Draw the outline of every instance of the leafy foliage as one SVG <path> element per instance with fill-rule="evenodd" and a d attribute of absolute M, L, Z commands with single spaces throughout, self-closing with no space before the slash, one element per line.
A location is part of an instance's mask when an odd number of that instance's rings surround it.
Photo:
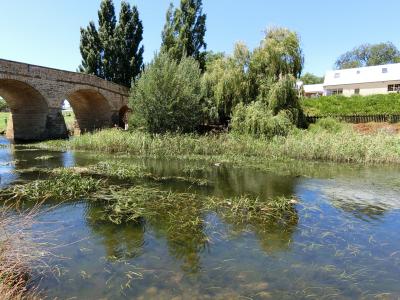
<path fill-rule="evenodd" d="M 204 69 L 205 65 L 205 50 L 207 45 L 205 41 L 206 25 L 206 15 L 202 11 L 202 0 L 181 0 L 179 8 L 174 9 L 174 6 L 171 4 L 167 12 L 166 21 L 162 35 L 162 44 L 161 51 L 169 52 L 173 58 L 179 61 L 186 56 L 193 57 L 199 62 L 201 69 Z"/>
<path fill-rule="evenodd" d="M 198 63 L 192 58 L 185 57 L 179 62 L 174 59 L 167 53 L 162 52 L 154 58 L 151 64 L 149 64 L 134 86 L 130 101 L 133 112 L 131 120 L 132 126 L 142 128 L 152 133 L 177 132 L 193 132 L 202 120 L 201 99 L 202 97 L 200 80 L 201 72 Z"/>
<path fill-rule="evenodd" d="M 302 99 L 301 104 L 306 115 L 311 116 L 332 116 L 355 115 L 365 115 L 388 114 L 400 114 L 400 94 L 387 94 L 385 95 L 357 96 L 348 97 L 342 96 L 326 96 L 315 99 Z"/>
<path fill-rule="evenodd" d="M 227 124 L 230 118 L 233 108 L 239 103 L 247 103 L 250 99 L 250 83 L 247 72 L 251 53 L 244 44 L 238 43 L 235 47 L 234 56 L 221 56 L 214 59 L 207 65 L 207 72 L 203 75 L 202 86 L 206 102 L 209 107 L 208 111 L 210 112 L 209 116 L 211 120 L 221 124 Z"/>
<path fill-rule="evenodd" d="M 394 44 L 390 42 L 374 44 L 364 44 L 354 48 L 354 49 L 345 53 L 339 57 L 335 63 L 336 69 L 344 69 L 378 65 L 396 63 L 400 62 L 400 52 Z"/>
<path fill-rule="evenodd" d="M 291 121 L 283 111 L 276 116 L 273 115 L 271 110 L 269 110 L 265 104 L 259 101 L 256 101 L 246 106 L 241 103 L 236 106 L 233 113 L 231 124 L 231 128 L 234 133 L 251 135 L 255 137 L 264 137 L 271 138 L 274 136 L 286 136 L 293 126 Z"/>
<path fill-rule="evenodd" d="M 143 46 L 140 45 L 142 40 L 143 30 L 143 26 L 139 17 L 139 13 L 136 7 L 131 8 L 129 4 L 123 1 L 121 4 L 121 8 L 118 25 L 116 19 L 114 5 L 112 0 L 102 0 L 98 16 L 99 29 L 97 29 L 94 22 L 90 22 L 88 28 L 81 28 L 81 33 L 80 50 L 82 58 L 82 63 L 79 67 L 79 71 L 89 74 L 93 74 L 110 81 L 127 86 L 131 86 L 131 81 L 137 77 L 143 66 Z"/>
<path fill-rule="evenodd" d="M 305 85 L 312 84 L 320 84 L 324 82 L 324 77 L 319 77 L 311 73 L 306 73 L 300 77 L 300 79 Z"/>
<path fill-rule="evenodd" d="M 8 110 L 9 108 L 8 104 L 7 103 L 4 99 L 0 97 L 0 112 L 3 112 Z"/>
<path fill-rule="evenodd" d="M 217 111 L 218 116 L 215 120 L 222 124 L 228 124 L 234 107 L 240 103 L 247 104 L 256 101 L 261 101 L 267 104 L 271 101 L 271 107 L 273 115 L 277 114 L 280 109 L 301 109 L 297 102 L 294 80 L 288 78 L 298 77 L 302 71 L 303 63 L 303 56 L 298 35 L 284 28 L 273 28 L 268 31 L 260 46 L 251 53 L 244 44 L 237 44 L 233 56 L 221 56 L 210 60 L 203 78 L 203 90 L 206 103 L 212 112 L 213 117 Z M 295 124 L 297 124 L 300 113 L 293 112 Z M 276 85 L 278 81 L 281 85 Z"/>

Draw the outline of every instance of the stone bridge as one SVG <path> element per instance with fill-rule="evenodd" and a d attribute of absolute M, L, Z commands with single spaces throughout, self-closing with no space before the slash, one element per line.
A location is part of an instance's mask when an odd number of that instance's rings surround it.
<path fill-rule="evenodd" d="M 0 95 L 9 105 L 11 113 L 7 126 L 6 137 L 18 141 L 29 141 L 62 138 L 67 137 L 67 128 L 62 113 L 62 105 L 64 100 L 68 100 L 75 114 L 77 126 L 81 132 L 88 132 L 98 129 L 111 127 L 122 122 L 122 118 L 127 110 L 128 97 L 129 89 L 102 79 L 96 76 L 60 70 L 23 63 L 0 59 Z"/>

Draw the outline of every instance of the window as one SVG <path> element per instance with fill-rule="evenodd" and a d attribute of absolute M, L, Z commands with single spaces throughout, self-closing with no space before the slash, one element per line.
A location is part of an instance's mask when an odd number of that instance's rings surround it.
<path fill-rule="evenodd" d="M 340 78 L 340 73 L 335 73 L 334 76 L 334 78 Z"/>
<path fill-rule="evenodd" d="M 354 94 L 357 95 L 361 94 L 360 93 L 360 89 L 358 88 L 354 90 Z"/>
<path fill-rule="evenodd" d="M 388 69 L 386 68 L 382 68 L 382 73 L 388 73 Z"/>
<path fill-rule="evenodd" d="M 393 85 L 388 85 L 388 92 L 400 92 L 400 84 L 391 84 Z"/>
<path fill-rule="evenodd" d="M 343 93 L 343 89 L 331 89 L 333 90 L 328 90 L 328 94 L 331 95 L 342 95 Z"/>

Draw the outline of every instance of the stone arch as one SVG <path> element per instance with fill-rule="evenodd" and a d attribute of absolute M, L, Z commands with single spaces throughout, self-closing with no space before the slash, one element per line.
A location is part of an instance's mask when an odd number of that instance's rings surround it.
<path fill-rule="evenodd" d="M 6 101 L 10 108 L 11 116 L 8 121 L 6 135 L 7 137 L 16 141 L 22 141 L 41 140 L 47 138 L 47 120 L 49 108 L 47 101 L 41 93 L 29 84 L 23 81 L 12 79 L 4 79 L 0 79 L 0 95 Z"/>
<path fill-rule="evenodd" d="M 76 118 L 76 127 L 81 133 L 86 132 L 90 132 L 98 129 L 110 127 L 112 126 L 111 115 L 112 108 L 106 97 L 102 93 L 95 89 L 89 88 L 78 88 L 68 92 L 65 98 L 71 106 Z"/>
<path fill-rule="evenodd" d="M 119 111 L 119 124 L 118 124 L 120 128 L 126 129 L 127 127 L 126 125 L 128 124 L 130 113 L 131 115 L 132 110 L 126 105 L 125 105 L 121 107 Z"/>

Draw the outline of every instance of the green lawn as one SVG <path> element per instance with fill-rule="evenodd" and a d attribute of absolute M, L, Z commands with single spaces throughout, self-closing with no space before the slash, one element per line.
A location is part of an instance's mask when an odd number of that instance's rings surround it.
<path fill-rule="evenodd" d="M 5 131 L 7 127 L 7 121 L 10 113 L 8 112 L 0 112 L 0 133 L 6 132 Z"/>
<path fill-rule="evenodd" d="M 10 114 L 9 112 L 0 112 L 0 134 L 6 133 L 5 132 L 5 131 L 7 127 L 7 121 Z M 75 116 L 73 112 L 68 111 L 68 112 L 63 111 L 63 113 L 64 119 L 68 128 L 71 128 L 73 125 L 75 120 Z"/>
<path fill-rule="evenodd" d="M 67 128 L 72 128 L 73 125 L 75 121 L 75 116 L 73 112 L 71 111 L 63 111 L 63 114 L 65 122 L 67 126 Z"/>

